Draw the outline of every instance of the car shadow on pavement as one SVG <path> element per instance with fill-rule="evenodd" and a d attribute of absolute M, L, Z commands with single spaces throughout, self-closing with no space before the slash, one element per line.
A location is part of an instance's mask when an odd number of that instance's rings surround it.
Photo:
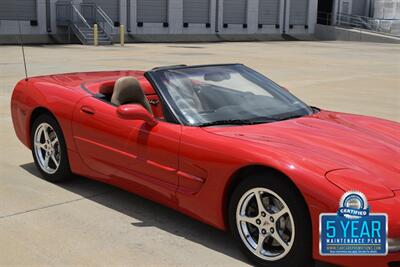
<path fill-rule="evenodd" d="M 82 197 L 82 199 L 87 199 L 124 214 L 132 218 L 135 221 L 131 223 L 132 227 L 155 227 L 174 235 L 181 237 L 233 258 L 247 264 L 249 264 L 240 251 L 230 234 L 219 230 L 188 217 L 174 210 L 115 187 L 83 177 L 76 177 L 70 181 L 63 183 L 59 183 L 55 185 L 74 193 Z M 37 177 L 42 179 L 41 176 L 34 163 L 30 163 L 19 166 L 24 170 Z"/>

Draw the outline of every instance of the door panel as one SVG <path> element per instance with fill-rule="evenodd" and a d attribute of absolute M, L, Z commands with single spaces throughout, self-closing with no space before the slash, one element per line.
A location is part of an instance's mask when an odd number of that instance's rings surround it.
<path fill-rule="evenodd" d="M 179 145 L 181 126 L 164 122 L 160 122 L 153 128 L 142 121 L 124 120 L 117 116 L 116 107 L 93 97 L 87 97 L 79 102 L 75 111 L 73 126 L 74 139 L 80 155 L 85 164 L 90 168 L 113 179 L 117 178 L 139 183 L 151 189 L 169 194 L 176 189 L 178 182 L 177 176 Z"/>
<path fill-rule="evenodd" d="M 267 25 L 271 25 L 280 24 L 279 20 L 280 16 L 280 0 L 260 0 L 259 3 L 259 24 Z"/>
<path fill-rule="evenodd" d="M 307 25 L 308 23 L 308 16 L 309 0 L 291 0 L 290 3 L 290 13 L 289 24 L 292 25 Z"/>
<path fill-rule="evenodd" d="M 230 24 L 246 24 L 247 22 L 247 0 L 224 0 L 223 5 L 223 23 Z"/>
<path fill-rule="evenodd" d="M 210 21 L 210 0 L 184 0 L 183 3 L 183 22 L 186 23 L 209 23 Z"/>
<path fill-rule="evenodd" d="M 166 0 L 138 0 L 137 3 L 137 22 L 152 23 L 161 23 L 168 22 L 168 1 Z"/>
<path fill-rule="evenodd" d="M 0 3 L 0 20 L 37 20 L 37 5 L 36 0 L 17 0 L 19 1 L 11 0 L 1 0 Z"/>

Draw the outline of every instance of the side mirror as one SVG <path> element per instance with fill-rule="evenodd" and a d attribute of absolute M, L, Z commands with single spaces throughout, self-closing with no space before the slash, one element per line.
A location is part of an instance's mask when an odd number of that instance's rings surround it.
<path fill-rule="evenodd" d="M 117 113 L 120 118 L 127 120 L 140 120 L 144 121 L 149 125 L 153 127 L 154 126 L 158 123 L 155 119 L 153 115 L 148 112 L 142 105 L 136 104 L 125 104 L 127 105 L 122 105 L 117 108 Z"/>

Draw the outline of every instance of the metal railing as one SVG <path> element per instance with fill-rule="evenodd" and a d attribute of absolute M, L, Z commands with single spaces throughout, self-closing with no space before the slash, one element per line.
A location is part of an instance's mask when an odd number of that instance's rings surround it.
<path fill-rule="evenodd" d="M 90 38 L 88 38 L 88 33 L 92 33 L 93 29 L 87 21 L 79 11 L 77 6 L 76 5 L 72 5 L 72 28 L 80 41 L 85 44 L 87 44 L 87 43 Z"/>
<path fill-rule="evenodd" d="M 369 20 L 372 18 L 355 15 L 340 13 L 338 13 L 337 16 L 336 20 L 336 24 L 340 26 L 344 26 L 351 27 L 373 30 L 376 26 L 372 20 Z"/>
<path fill-rule="evenodd" d="M 93 25 L 98 24 L 99 34 L 104 34 L 107 39 L 112 42 L 115 30 L 113 22 L 103 9 L 95 4 L 87 3 L 74 4 L 70 2 L 61 1 L 56 4 L 57 25 L 62 26 L 68 26 L 76 34 L 78 38 L 82 43 L 86 44 L 93 39 Z"/>
<path fill-rule="evenodd" d="M 339 13 L 336 18 L 336 25 L 346 27 L 357 28 L 376 32 L 380 33 L 393 35 L 400 36 L 400 19 L 381 19 L 355 15 Z"/>
<path fill-rule="evenodd" d="M 318 24 L 331 25 L 349 28 L 354 28 L 361 31 L 365 31 L 374 32 L 387 35 L 400 36 L 400 19 L 385 19 L 375 18 L 363 16 L 339 13 L 335 16 L 332 15 L 332 13 L 318 12 L 317 20 Z"/>
<path fill-rule="evenodd" d="M 97 6 L 96 7 L 96 21 L 103 30 L 110 40 L 112 40 L 115 29 L 114 26 L 112 19 L 107 15 L 101 7 Z"/>

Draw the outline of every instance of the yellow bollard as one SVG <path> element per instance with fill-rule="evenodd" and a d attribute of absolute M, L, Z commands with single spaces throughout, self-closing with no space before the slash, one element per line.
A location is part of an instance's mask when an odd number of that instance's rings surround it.
<path fill-rule="evenodd" d="M 120 27 L 120 44 L 122 48 L 124 46 L 125 38 L 125 29 L 124 25 L 121 24 Z"/>
<path fill-rule="evenodd" d="M 93 28 L 94 34 L 94 46 L 98 46 L 98 25 L 96 24 L 95 23 Z"/>

